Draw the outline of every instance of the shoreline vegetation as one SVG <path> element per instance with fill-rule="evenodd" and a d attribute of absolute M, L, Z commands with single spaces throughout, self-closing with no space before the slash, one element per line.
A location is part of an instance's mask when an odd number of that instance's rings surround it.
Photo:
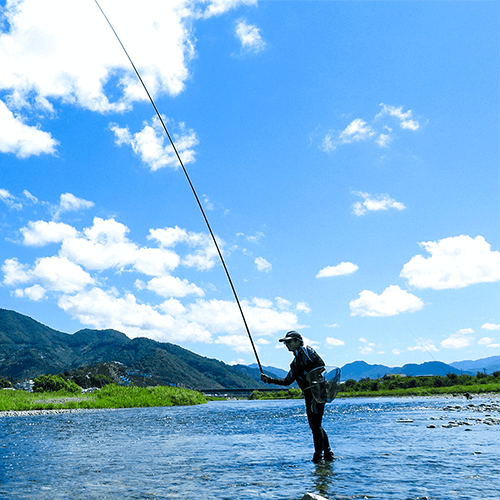
<path fill-rule="evenodd" d="M 53 392 L 33 393 L 21 390 L 10 390 L 6 389 L 0 390 L 0 412 L 7 412 L 61 410 L 98 409 L 137 408 L 147 407 L 178 406 L 204 404 L 207 400 L 204 395 L 199 392 L 182 388 L 166 386 L 140 387 L 110 384 L 91 393 L 76 394 L 65 390 Z"/>
<path fill-rule="evenodd" d="M 500 370 L 490 375 L 479 372 L 475 376 L 450 373 L 445 376 L 422 376 L 416 377 L 397 375 L 388 375 L 380 379 L 362 379 L 358 381 L 351 379 L 341 384 L 337 398 L 386 397 L 434 396 L 453 395 L 461 395 L 467 398 L 473 397 L 470 395 L 500 393 Z M 265 399 L 301 399 L 301 389 L 290 389 L 271 393 L 262 391 L 254 391 L 249 398 L 254 400 Z"/>

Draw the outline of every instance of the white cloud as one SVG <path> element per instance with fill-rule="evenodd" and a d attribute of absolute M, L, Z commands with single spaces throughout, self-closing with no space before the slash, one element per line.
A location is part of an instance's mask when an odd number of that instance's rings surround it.
<path fill-rule="evenodd" d="M 168 276 L 157 277 L 150 280 L 145 287 L 149 290 L 154 292 L 159 295 L 166 298 L 177 297 L 184 297 L 188 295 L 196 295 L 200 297 L 204 297 L 204 291 L 196 285 L 188 282 L 188 280 L 168 275 Z"/>
<path fill-rule="evenodd" d="M 46 290 L 42 286 L 38 285 L 34 285 L 23 289 L 16 289 L 14 292 L 15 296 L 19 298 L 26 297 L 34 301 L 39 301 L 44 298 L 46 294 Z"/>
<path fill-rule="evenodd" d="M 12 195 L 9 191 L 4 189 L 0 189 L 0 200 L 10 209 L 22 210 L 22 203 L 19 202 L 14 195 Z"/>
<path fill-rule="evenodd" d="M 29 246 L 42 246 L 51 243 L 59 243 L 67 239 L 72 239 L 77 237 L 78 231 L 73 227 L 67 224 L 51 221 L 48 222 L 44 221 L 29 221 L 28 226 L 20 229 L 21 234 L 23 235 L 23 244 Z"/>
<path fill-rule="evenodd" d="M 360 192 L 354 192 L 352 193 L 365 199 L 363 202 L 356 202 L 353 206 L 353 213 L 358 216 L 364 215 L 369 211 L 378 211 L 382 210 L 395 209 L 399 211 L 403 210 L 406 208 L 404 204 L 391 198 L 387 194 L 377 195 L 372 195 L 368 193 Z"/>
<path fill-rule="evenodd" d="M 358 348 L 361 354 L 365 355 L 370 354 L 374 352 L 375 343 L 370 342 L 366 339 L 362 337 L 358 339 L 363 345 Z"/>
<path fill-rule="evenodd" d="M 3 283 L 7 286 L 11 286 L 19 284 L 28 282 L 30 279 L 30 274 L 28 266 L 20 263 L 17 258 L 5 259 L 3 266 L 2 267 L 2 271 L 4 274 L 4 278 Z"/>
<path fill-rule="evenodd" d="M 444 348 L 458 349 L 468 347 L 473 344 L 474 337 L 469 336 L 474 333 L 474 330 L 468 328 L 466 329 L 462 329 L 457 332 L 452 334 L 447 338 L 441 342 L 441 346 Z"/>
<path fill-rule="evenodd" d="M 59 307 L 82 323 L 99 329 L 112 328 L 121 331 L 131 337 L 146 336 L 159 341 L 182 342 L 211 342 L 211 333 L 206 328 L 195 322 L 189 321 L 183 316 L 174 317 L 168 314 L 164 314 L 152 305 L 139 303 L 133 294 L 127 292 L 122 298 L 115 289 L 107 291 L 95 287 L 90 290 L 73 295 L 63 295 L 59 300 Z"/>
<path fill-rule="evenodd" d="M 380 295 L 368 290 L 364 290 L 359 294 L 359 298 L 350 302 L 351 316 L 367 316 L 374 317 L 393 316 L 405 312 L 415 312 L 421 310 L 424 306 L 422 300 L 397 286 L 392 285 L 386 288 Z"/>
<path fill-rule="evenodd" d="M 45 289 L 58 292 L 73 293 L 77 292 L 94 283 L 94 279 L 78 265 L 63 257 L 52 256 L 37 259 L 32 269 L 27 265 L 20 264 L 17 259 L 7 259 L 2 266 L 4 277 L 3 283 L 8 286 L 26 283 L 30 283 L 41 284 Z M 39 289 L 32 289 L 32 293 L 36 293 Z"/>
<path fill-rule="evenodd" d="M 235 351 L 239 353 L 252 353 L 253 349 L 251 345 L 250 340 L 248 336 L 240 335 L 226 335 L 224 336 L 219 336 L 215 341 L 216 344 L 220 344 L 225 345 L 231 347 Z"/>
<path fill-rule="evenodd" d="M 85 200 L 77 197 L 70 193 L 61 194 L 60 199 L 59 205 L 53 208 L 53 216 L 56 220 L 60 215 L 62 213 L 70 211 L 78 211 L 84 209 L 92 208 L 95 204 L 91 201 Z"/>
<path fill-rule="evenodd" d="M 342 262 L 335 266 L 328 266 L 322 269 L 317 273 L 316 278 L 332 277 L 337 276 L 342 276 L 352 274 L 360 268 L 357 265 L 349 262 Z"/>
<path fill-rule="evenodd" d="M 242 20 L 237 23 L 235 32 L 235 36 L 238 38 L 242 45 L 242 49 L 245 51 L 249 51 L 257 53 L 264 49 L 266 45 L 262 39 L 260 34 L 260 30 L 254 25 L 250 25 L 244 20 Z"/>
<path fill-rule="evenodd" d="M 491 330 L 500 330 L 500 324 L 499 324 L 486 323 L 481 326 L 482 329 Z"/>
<path fill-rule="evenodd" d="M 187 254 L 182 260 L 182 264 L 187 267 L 194 267 L 200 270 L 206 270 L 211 269 L 219 258 L 218 253 L 210 235 L 201 233 L 189 232 L 176 226 L 173 228 L 166 228 L 150 230 L 149 240 L 157 240 L 163 248 L 169 248 L 179 244 L 185 244 L 196 249 L 194 253 Z M 224 242 L 217 237 L 217 242 L 221 251 L 224 246 Z"/>
<path fill-rule="evenodd" d="M 287 309 L 291 307 L 291 302 L 286 299 L 279 297 L 277 297 L 275 298 L 278 308 L 283 310 Z"/>
<path fill-rule="evenodd" d="M 256 232 L 256 234 L 252 236 L 247 236 L 242 233 L 238 233 L 237 236 L 239 236 L 243 237 L 248 241 L 256 244 L 265 236 L 264 233 L 260 232 Z"/>
<path fill-rule="evenodd" d="M 59 254 L 91 270 L 102 270 L 114 268 L 121 271 L 131 265 L 135 270 L 149 275 L 158 276 L 166 275 L 178 266 L 180 259 L 176 253 L 170 250 L 155 248 L 140 248 L 125 236 L 130 231 L 127 227 L 113 219 L 106 220 L 96 217 L 93 222 L 93 226 L 84 229 L 82 234 L 75 238 L 64 239 Z"/>
<path fill-rule="evenodd" d="M 392 122 L 395 117 L 399 122 L 400 128 L 407 130 L 415 131 L 419 129 L 420 125 L 417 121 L 412 119 L 412 111 L 403 112 L 403 106 L 399 107 L 381 104 L 382 110 L 372 119 L 370 123 L 360 118 L 354 119 L 343 131 L 329 130 L 327 134 L 320 140 L 319 148 L 326 153 L 333 151 L 342 145 L 362 141 L 372 141 L 381 148 L 388 148 L 394 139 L 393 128 L 388 124 Z"/>
<path fill-rule="evenodd" d="M 258 0 L 211 0 L 207 6 L 205 11 L 202 16 L 205 18 L 222 14 L 240 5 L 256 5 Z"/>
<path fill-rule="evenodd" d="M 429 339 L 418 338 L 417 341 L 417 345 L 409 347 L 408 346 L 408 351 L 416 351 L 429 352 L 427 353 L 434 352 L 438 352 L 438 350 L 435 346 L 433 341 Z"/>
<path fill-rule="evenodd" d="M 4 102 L 0 100 L 0 153 L 13 153 L 19 158 L 23 159 L 33 155 L 48 154 L 54 154 L 57 142 L 50 134 L 39 129 L 38 126 L 31 126 L 24 123 L 21 117 L 15 115 L 7 107 Z M 2 37 L 0 37 L 0 47 L 2 46 L 1 41 Z M 0 78 L 0 89 L 1 87 L 1 76 Z"/>
<path fill-rule="evenodd" d="M 310 313 L 311 311 L 310 307 L 309 306 L 306 302 L 298 302 L 296 306 L 296 310 L 302 312 L 306 313 Z"/>
<path fill-rule="evenodd" d="M 3 10 L 4 25 L 11 28 L 0 35 L 0 89 L 5 95 L 5 103 L 0 103 L 0 151 L 14 153 L 21 157 L 44 153 L 53 153 L 57 143 L 49 133 L 41 131 L 36 124 L 27 124 L 27 118 L 34 110 L 48 118 L 55 116 L 53 103 L 58 102 L 77 106 L 100 113 L 129 111 L 135 102 L 147 100 L 147 96 L 124 53 L 94 2 L 69 2 L 65 0 L 10 0 Z M 157 97 L 162 94 L 177 95 L 182 92 L 189 75 L 188 64 L 196 56 L 194 22 L 221 14 L 239 5 L 254 4 L 249 0 L 215 0 L 202 3 L 182 0 L 150 0 L 144 8 L 138 9 L 135 1 L 123 0 L 119 2 L 104 2 L 103 8 L 137 67 L 152 96 Z M 105 88 L 112 80 L 116 98 L 106 95 Z"/>
<path fill-rule="evenodd" d="M 114 328 L 132 337 L 143 336 L 169 342 L 213 342 L 212 336 L 238 336 L 245 330 L 240 313 L 234 301 L 200 299 L 206 292 L 196 284 L 172 275 L 172 271 L 180 265 L 191 266 L 198 258 L 197 269 L 202 271 L 213 265 L 212 255 L 213 243 L 205 234 L 189 232 L 177 227 L 173 228 L 151 229 L 147 238 L 158 248 L 141 246 L 130 239 L 128 227 L 113 219 L 106 220 L 96 217 L 91 225 L 80 230 L 68 224 L 52 221 L 33 221 L 22 228 L 23 244 L 33 247 L 55 243 L 60 244 L 54 255 L 36 259 L 33 263 L 25 264 L 14 258 L 5 260 L 2 266 L 4 286 L 11 287 L 15 296 L 36 301 L 49 297 L 57 298 L 59 307 L 86 326 L 97 328 Z M 278 297 L 273 301 L 261 297 L 241 302 L 249 326 L 253 334 L 264 336 L 298 327 L 297 311 L 293 311 L 290 302 Z M 297 310 L 307 312 L 308 304 L 298 303 Z M 166 299 L 155 302 L 155 298 L 148 290 Z M 109 286 L 112 276 L 114 284 L 120 283 L 120 289 Z M 137 296 L 128 290 L 134 283 Z"/>
<path fill-rule="evenodd" d="M 229 334 L 236 334 L 244 328 L 241 315 L 235 302 L 224 301 L 215 299 L 209 300 L 199 300 L 189 305 L 189 310 L 187 314 L 187 318 L 192 321 L 198 322 L 206 326 L 208 330 L 215 332 L 223 332 Z M 241 301 L 241 305 L 248 325 L 252 333 L 259 334 L 268 334 L 286 329 L 290 330 L 296 328 L 298 323 L 296 315 L 288 311 L 278 311 L 261 303 L 253 304 L 246 301 Z"/>
<path fill-rule="evenodd" d="M 327 153 L 335 150 L 336 148 L 336 142 L 331 132 L 329 132 L 323 139 L 319 147 L 322 151 L 327 152 Z"/>
<path fill-rule="evenodd" d="M 380 133 L 376 140 L 375 141 L 379 147 L 383 148 L 387 148 L 392 141 L 393 139 L 391 135 L 389 134 Z"/>
<path fill-rule="evenodd" d="M 385 115 L 389 115 L 398 119 L 399 119 L 401 128 L 406 129 L 414 130 L 414 131 L 419 129 L 419 123 L 412 119 L 412 114 L 411 110 L 406 111 L 408 112 L 402 113 L 403 106 L 395 108 L 394 106 L 386 105 L 382 103 L 380 104 L 383 108 L 382 111 L 374 118 L 379 119 Z"/>
<path fill-rule="evenodd" d="M 407 279 L 409 285 L 419 289 L 430 288 L 435 290 L 456 289 L 479 283 L 495 282 L 500 280 L 500 251 L 491 251 L 491 247 L 481 235 L 474 238 L 464 235 L 446 238 L 435 242 L 423 242 L 419 244 L 431 255 L 427 259 L 420 255 L 414 256 L 403 268 L 399 276 Z"/>
<path fill-rule="evenodd" d="M 350 143 L 354 141 L 358 141 L 365 140 L 371 137 L 375 134 L 374 130 L 364 121 L 361 119 L 354 119 L 346 128 L 346 129 L 339 134 L 339 138 L 342 143 Z"/>
<path fill-rule="evenodd" d="M 345 342 L 342 340 L 330 337 L 327 337 L 326 339 L 326 343 L 327 345 L 336 347 L 345 345 Z"/>
<path fill-rule="evenodd" d="M 75 293 L 94 283 L 94 279 L 78 265 L 63 257 L 52 256 L 38 259 L 32 273 L 32 279 L 40 280 L 43 286 L 50 290 L 68 293 Z"/>
<path fill-rule="evenodd" d="M 110 129 L 114 132 L 116 139 L 116 144 L 120 145 L 125 144 L 130 145 L 135 153 L 140 156 L 142 162 L 150 166 L 151 171 L 155 171 L 163 167 L 169 166 L 177 169 L 181 165 L 166 135 L 158 117 L 153 117 L 151 125 L 146 123 L 141 131 L 134 134 L 130 133 L 128 127 L 122 128 L 115 124 L 110 124 Z M 193 149 L 199 142 L 195 133 L 193 130 L 185 130 L 184 123 L 179 124 L 180 132 L 179 134 L 172 133 L 174 143 L 184 165 L 194 162 L 195 156 L 195 152 Z M 162 117 L 165 123 L 169 121 L 164 117 Z"/>
<path fill-rule="evenodd" d="M 479 345 L 484 345 L 488 346 L 494 343 L 495 341 L 495 339 L 488 337 L 483 337 L 476 343 Z"/>
<path fill-rule="evenodd" d="M 261 257 L 257 257 L 255 260 L 255 263 L 258 271 L 270 272 L 272 270 L 272 266 L 268 261 Z"/>
<path fill-rule="evenodd" d="M 252 301 L 256 306 L 266 308 L 271 308 L 273 305 L 272 301 L 267 299 L 254 297 Z"/>

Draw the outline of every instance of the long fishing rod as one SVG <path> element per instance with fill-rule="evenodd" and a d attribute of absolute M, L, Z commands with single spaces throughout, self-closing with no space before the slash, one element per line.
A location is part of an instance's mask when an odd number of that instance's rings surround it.
<path fill-rule="evenodd" d="M 222 264 L 237 304 L 247 333 L 252 347 L 261 373 L 263 373 L 263 370 L 244 314 L 235 288 L 221 251 L 199 198 L 173 140 L 156 105 L 141 76 L 117 33 L 106 15 L 97 0 L 94 0 L 122 48 L 135 72 L 136 75 L 143 87 L 160 121 L 173 149 L 187 180 L 198 205 L 215 246 Z"/>

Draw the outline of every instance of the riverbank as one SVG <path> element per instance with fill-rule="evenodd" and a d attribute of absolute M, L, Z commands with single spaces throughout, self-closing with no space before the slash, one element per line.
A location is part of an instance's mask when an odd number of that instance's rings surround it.
<path fill-rule="evenodd" d="M 64 392 L 50 393 L 31 393 L 23 391 L 0 390 L 0 415 L 12 412 L 52 412 L 71 411 L 87 409 L 155 407 L 168 406 L 179 406 L 203 404 L 207 402 L 206 398 L 199 392 L 182 388 L 163 386 L 148 387 L 144 388 L 138 387 L 125 387 L 111 384 L 92 393 L 82 394 L 78 396 Z"/>
<path fill-rule="evenodd" d="M 373 380 L 365 379 L 358 382 L 351 380 L 342 383 L 337 398 L 396 397 L 414 397 L 458 395 L 468 398 L 479 395 L 492 394 L 500 394 L 500 374 L 493 376 L 479 374 L 474 377 L 468 376 L 454 377 L 450 376 L 442 377 L 438 376 L 426 377 L 394 377 Z M 297 399 L 302 397 L 300 389 L 289 389 L 276 392 L 254 391 L 249 399 Z"/>

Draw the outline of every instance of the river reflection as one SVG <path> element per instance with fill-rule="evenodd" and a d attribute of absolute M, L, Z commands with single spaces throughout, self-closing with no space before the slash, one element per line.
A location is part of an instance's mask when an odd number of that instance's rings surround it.
<path fill-rule="evenodd" d="M 382 399 L 336 400 L 327 407 L 324 421 L 336 458 L 332 464 L 314 465 L 311 461 L 313 447 L 302 401 L 231 401 L 188 407 L 87 411 L 50 415 L 7 417 L 0 418 L 0 499 L 140 499 L 195 498 L 211 500 L 280 499 L 299 500 L 307 492 L 319 494 L 330 500 L 372 498 L 383 500 L 464 499 L 479 500 L 500 498 L 499 433 L 500 425 L 485 425 L 485 415 L 459 399 Z M 456 410 L 444 409 L 451 404 L 460 407 Z M 453 419 L 457 425 L 445 427 Z"/>

